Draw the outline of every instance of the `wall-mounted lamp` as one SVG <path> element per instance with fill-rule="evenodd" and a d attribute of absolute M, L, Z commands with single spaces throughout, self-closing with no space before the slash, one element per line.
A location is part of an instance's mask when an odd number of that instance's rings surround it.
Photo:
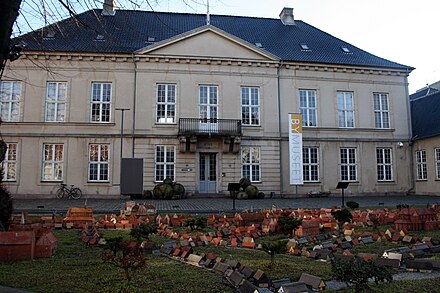
<path fill-rule="evenodd" d="M 397 145 L 400 149 L 401 148 L 404 146 L 404 143 L 402 142 L 398 142 Z"/>

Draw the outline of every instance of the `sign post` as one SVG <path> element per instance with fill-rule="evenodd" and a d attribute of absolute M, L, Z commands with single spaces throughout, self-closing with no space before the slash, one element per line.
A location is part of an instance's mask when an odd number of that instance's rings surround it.
<path fill-rule="evenodd" d="M 348 187 L 349 183 L 350 182 L 344 182 L 340 181 L 342 182 L 338 182 L 338 185 L 337 183 L 336 189 L 341 189 L 342 191 L 342 207 L 343 209 L 345 205 L 344 190 L 345 189 Z"/>

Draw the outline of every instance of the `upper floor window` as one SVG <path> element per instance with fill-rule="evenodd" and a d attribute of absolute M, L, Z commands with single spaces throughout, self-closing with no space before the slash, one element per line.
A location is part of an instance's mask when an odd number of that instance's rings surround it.
<path fill-rule="evenodd" d="M 440 148 L 436 148 L 435 151 L 435 156 L 436 172 L 436 180 L 440 180 Z"/>
<path fill-rule="evenodd" d="M 392 181 L 393 179 L 392 164 L 392 152 L 391 148 L 378 148 L 377 150 L 376 148 L 377 166 L 377 180 L 380 181 Z"/>
<path fill-rule="evenodd" d="M 341 148 L 340 151 L 341 177 L 341 181 L 348 181 L 350 182 L 357 181 L 357 169 L 356 152 L 356 148 Z"/>
<path fill-rule="evenodd" d="M 88 181 L 103 182 L 109 182 L 109 164 L 110 160 L 109 155 L 109 144 L 89 144 L 89 159 L 88 166 L 89 164 L 88 173 Z"/>
<path fill-rule="evenodd" d="M 258 126 L 260 123 L 260 108 L 259 87 L 241 87 L 241 117 L 243 125 L 247 125 Z"/>
<path fill-rule="evenodd" d="M 417 180 L 427 180 L 427 172 L 426 155 L 426 151 L 424 150 L 419 150 L 415 152 L 417 153 L 416 154 Z"/>
<path fill-rule="evenodd" d="M 42 180 L 45 181 L 63 181 L 63 170 L 64 144 L 44 144 L 43 147 Z"/>
<path fill-rule="evenodd" d="M 317 125 L 317 119 L 316 96 L 316 91 L 314 90 L 301 90 L 299 91 L 300 101 L 300 109 L 302 116 L 303 121 L 302 125 L 306 127 L 316 127 Z"/>
<path fill-rule="evenodd" d="M 242 178 L 246 178 L 250 179 L 251 182 L 257 182 L 261 181 L 260 174 L 260 147 L 242 147 L 241 151 L 242 167 Z"/>
<path fill-rule="evenodd" d="M 94 82 L 92 85 L 91 108 L 91 122 L 99 122 L 101 123 L 106 122 L 110 122 L 111 105 L 112 83 L 103 83 Z"/>
<path fill-rule="evenodd" d="M 199 85 L 199 117 L 204 120 L 211 119 L 218 119 L 218 86 L 208 85 Z"/>
<path fill-rule="evenodd" d="M 47 85 L 46 98 L 45 117 L 45 121 L 54 122 L 52 121 L 60 122 L 65 121 L 66 109 L 67 82 L 48 82 Z"/>
<path fill-rule="evenodd" d="M 157 145 L 155 152 L 155 181 L 162 181 L 167 178 L 169 178 L 174 181 L 175 179 L 175 164 L 176 150 L 175 146 Z"/>
<path fill-rule="evenodd" d="M 17 143 L 6 143 L 7 149 L 5 154 L 5 158 L 3 161 L 3 180 L 6 181 L 15 181 L 17 180 L 16 176 L 17 168 Z"/>
<path fill-rule="evenodd" d="M 303 178 L 305 182 L 318 182 L 319 180 L 319 167 L 318 148 L 316 147 L 304 147 L 303 150 Z"/>
<path fill-rule="evenodd" d="M 374 107 L 375 128 L 390 128 L 389 113 L 389 107 L 388 94 L 382 93 L 375 93 L 373 94 L 374 106 Z"/>
<path fill-rule="evenodd" d="M 21 97 L 22 91 L 22 83 L 18 81 L 0 81 L 0 107 L 1 119 L 6 122 L 15 122 L 19 120 L 20 104 Z"/>
<path fill-rule="evenodd" d="M 351 92 L 337 92 L 337 97 L 338 119 L 338 126 L 342 128 L 350 128 L 354 127 L 354 108 L 353 93 Z"/>
<path fill-rule="evenodd" d="M 157 92 L 156 115 L 156 122 L 165 124 L 170 123 L 175 123 L 176 115 L 176 84 L 157 84 Z"/>

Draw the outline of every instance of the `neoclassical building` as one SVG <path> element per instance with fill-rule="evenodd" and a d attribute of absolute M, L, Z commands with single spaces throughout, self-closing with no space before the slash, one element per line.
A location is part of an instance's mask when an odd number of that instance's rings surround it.
<path fill-rule="evenodd" d="M 279 19 L 251 17 L 116 10 L 109 4 L 104 10 L 94 9 L 16 38 L 14 42 L 24 45 L 23 56 L 7 66 L 0 84 L 2 134 L 9 147 L 5 163 L 5 181 L 10 191 L 17 196 L 53 196 L 60 182 L 77 185 L 90 197 L 119 196 L 121 180 L 129 171 L 121 175 L 121 158 L 142 158 L 142 190 L 152 190 L 155 184 L 168 177 L 184 185 L 187 191 L 198 193 L 226 193 L 228 184 L 247 176 L 262 192 L 289 195 L 301 195 L 311 191 L 334 191 L 338 181 L 350 182 L 347 193 L 358 194 L 387 193 L 406 193 L 412 186 L 410 138 L 411 134 L 407 78 L 413 68 L 378 57 L 294 18 L 292 8 L 283 8 Z M 289 113 L 302 113 L 302 184 L 290 185 L 289 140 Z"/>

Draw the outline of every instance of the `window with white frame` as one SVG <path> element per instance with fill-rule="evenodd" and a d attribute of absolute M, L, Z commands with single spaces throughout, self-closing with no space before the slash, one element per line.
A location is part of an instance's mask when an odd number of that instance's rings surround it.
<path fill-rule="evenodd" d="M 376 150 L 377 166 L 377 180 L 380 181 L 392 181 L 393 179 L 393 172 L 392 149 L 390 148 L 377 148 Z"/>
<path fill-rule="evenodd" d="M 218 118 L 218 86 L 212 85 L 199 85 L 199 115 L 200 119 L 207 120 L 211 119 L 213 121 Z"/>
<path fill-rule="evenodd" d="M 319 180 L 319 165 L 318 148 L 316 147 L 303 147 L 303 180 L 306 182 L 318 182 Z"/>
<path fill-rule="evenodd" d="M 356 181 L 357 181 L 357 171 L 356 152 L 356 148 L 341 148 L 340 151 L 341 177 L 341 181 L 351 182 Z"/>
<path fill-rule="evenodd" d="M 440 148 L 436 148 L 435 151 L 435 156 L 436 172 L 436 180 L 440 180 Z"/>
<path fill-rule="evenodd" d="M 17 143 L 6 143 L 7 149 L 5 154 L 5 158 L 2 163 L 3 167 L 3 180 L 6 181 L 16 181 L 17 179 L 17 173 L 16 175 L 17 169 Z"/>
<path fill-rule="evenodd" d="M 317 118 L 316 95 L 316 90 L 299 90 L 300 104 L 300 109 L 302 116 L 303 121 L 302 125 L 305 127 L 316 127 L 317 125 Z"/>
<path fill-rule="evenodd" d="M 45 121 L 52 122 L 60 122 L 65 121 L 66 109 L 67 82 L 47 82 L 46 98 L 45 117 Z"/>
<path fill-rule="evenodd" d="M 91 122 L 96 122 L 103 123 L 110 122 L 111 107 L 112 83 L 104 83 L 92 82 L 91 106 Z"/>
<path fill-rule="evenodd" d="M 256 126 L 260 125 L 260 106 L 259 87 L 241 87 L 241 110 L 242 124 L 250 126 Z"/>
<path fill-rule="evenodd" d="M 242 173 L 242 178 L 248 178 L 252 182 L 257 182 L 261 181 L 260 174 L 260 147 L 241 147 Z"/>
<path fill-rule="evenodd" d="M 0 81 L 0 112 L 2 121 L 7 122 L 15 122 L 19 120 L 20 104 L 21 97 L 22 91 L 22 83 L 18 81 Z"/>
<path fill-rule="evenodd" d="M 375 93 L 373 94 L 374 106 L 375 128 L 390 128 L 389 109 L 389 107 L 388 94 L 384 93 Z"/>
<path fill-rule="evenodd" d="M 58 144 L 44 143 L 43 146 L 43 151 L 42 174 L 42 181 L 63 181 L 63 173 L 64 151 L 64 144 Z"/>
<path fill-rule="evenodd" d="M 338 126 L 342 128 L 353 128 L 354 126 L 354 108 L 353 93 L 351 92 L 337 92 L 337 97 L 338 119 Z"/>
<path fill-rule="evenodd" d="M 175 179 L 175 164 L 176 150 L 175 146 L 157 145 L 155 151 L 155 181 L 157 182 L 162 181 L 167 178 L 168 178 L 174 181 Z"/>
<path fill-rule="evenodd" d="M 420 150 L 416 151 L 416 158 L 417 176 L 417 180 L 427 180 L 427 172 L 426 155 L 426 151 L 424 150 Z"/>
<path fill-rule="evenodd" d="M 97 182 L 109 182 L 109 164 L 110 160 L 109 155 L 109 144 L 89 144 L 89 159 L 88 166 L 89 164 L 88 173 L 88 181 Z"/>
<path fill-rule="evenodd" d="M 176 84 L 157 84 L 157 92 L 156 115 L 156 122 L 159 123 L 167 124 L 171 123 L 175 123 L 176 115 Z"/>

